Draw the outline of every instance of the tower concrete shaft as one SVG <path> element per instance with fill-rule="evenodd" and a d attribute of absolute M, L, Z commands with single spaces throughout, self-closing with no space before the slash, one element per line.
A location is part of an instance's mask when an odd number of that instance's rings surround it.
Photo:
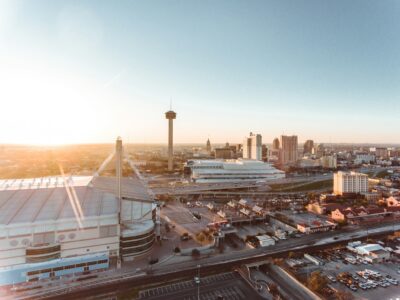
<path fill-rule="evenodd" d="M 122 141 L 121 137 L 118 137 L 116 141 L 116 149 L 115 153 L 116 163 L 116 174 L 118 202 L 118 212 L 120 215 L 121 211 L 121 186 L 122 168 L 123 150 Z"/>
<path fill-rule="evenodd" d="M 168 111 L 165 115 L 166 115 L 166 119 L 168 119 L 168 171 L 173 171 L 173 120 L 176 119 L 176 113 L 172 111 Z"/>

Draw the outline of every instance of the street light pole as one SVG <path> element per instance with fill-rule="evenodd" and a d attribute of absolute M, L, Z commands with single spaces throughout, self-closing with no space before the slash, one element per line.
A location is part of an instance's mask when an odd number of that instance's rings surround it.
<path fill-rule="evenodd" d="M 198 275 L 197 273 L 198 277 L 197 292 L 197 299 L 200 300 L 200 265 L 197 265 L 198 271 Z"/>

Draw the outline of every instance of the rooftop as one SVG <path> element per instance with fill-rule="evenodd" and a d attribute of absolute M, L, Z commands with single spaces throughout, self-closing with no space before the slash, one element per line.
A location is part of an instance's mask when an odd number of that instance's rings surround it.
<path fill-rule="evenodd" d="M 90 183 L 91 177 L 84 177 L 70 177 L 63 179 L 62 177 L 40 178 L 24 179 L 2 180 L 0 183 L 0 225 L 6 225 L 22 223 L 31 223 L 45 221 L 52 221 L 75 218 L 77 212 L 83 219 L 87 217 L 94 217 L 102 215 L 116 215 L 118 206 L 116 197 L 110 193 L 102 191 L 93 187 Z"/>
<path fill-rule="evenodd" d="M 63 177 L 59 177 L 54 177 L 23 179 L 16 179 L 0 180 L 0 226 L 4 226 L 16 224 L 32 223 L 74 219 L 79 215 L 81 220 L 92 217 L 109 216 L 116 216 L 118 212 L 118 201 L 116 197 L 116 177 L 101 177 L 83 176 Z M 140 180 L 131 178 L 122 178 L 121 183 L 122 197 L 142 201 L 153 202 L 153 199 L 147 188 Z"/>

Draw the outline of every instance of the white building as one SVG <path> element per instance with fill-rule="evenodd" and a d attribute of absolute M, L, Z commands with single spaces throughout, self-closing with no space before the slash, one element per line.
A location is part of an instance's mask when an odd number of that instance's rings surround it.
<path fill-rule="evenodd" d="M 257 240 L 258 238 L 258 243 L 260 247 L 264 247 L 271 246 L 275 245 L 275 240 L 271 237 L 268 235 L 262 235 L 260 236 L 256 236 Z"/>
<path fill-rule="evenodd" d="M 312 168 L 319 167 L 320 165 L 320 161 L 318 160 L 304 157 L 298 161 L 298 166 L 302 168 Z"/>
<path fill-rule="evenodd" d="M 254 181 L 261 181 L 259 180 L 267 181 L 285 178 L 285 173 L 275 168 L 270 164 L 255 160 L 249 160 L 239 159 L 237 160 L 190 160 L 186 163 L 186 167 L 191 169 L 191 176 L 193 181 L 200 183 L 227 182 Z"/>
<path fill-rule="evenodd" d="M 245 159 L 262 160 L 262 136 L 259 134 L 254 134 L 251 132 L 249 137 L 246 137 L 243 142 L 243 158 Z"/>
<path fill-rule="evenodd" d="M 353 172 L 344 172 L 340 171 L 334 174 L 334 194 L 338 195 L 342 195 L 346 193 L 364 193 L 368 192 L 368 176 L 365 174 Z"/>
<path fill-rule="evenodd" d="M 367 260 L 371 262 L 381 262 L 390 259 L 390 252 L 389 252 L 380 245 L 378 244 L 364 244 L 366 245 L 361 245 L 357 247 L 355 247 L 355 252 L 359 255 L 363 257 Z"/>
<path fill-rule="evenodd" d="M 354 164 L 362 164 L 364 163 L 369 164 L 375 162 L 375 155 L 367 153 L 357 153 L 354 160 Z"/>
<path fill-rule="evenodd" d="M 322 168 L 333 169 L 337 168 L 337 160 L 336 156 L 332 155 L 330 156 L 322 156 L 320 159 L 321 166 Z"/>
<path fill-rule="evenodd" d="M 46 262 L 64 258 L 92 255 L 104 255 L 108 258 L 116 258 L 120 256 L 123 260 L 127 260 L 131 257 L 146 253 L 151 249 L 155 239 L 154 227 L 155 205 L 152 198 L 146 193 L 146 189 L 132 179 L 122 178 L 122 186 L 121 215 L 119 219 L 119 202 L 116 196 L 116 177 L 75 176 L 77 177 L 51 177 L 41 178 L 0 180 L 0 268 L 20 268 L 27 264 Z"/>

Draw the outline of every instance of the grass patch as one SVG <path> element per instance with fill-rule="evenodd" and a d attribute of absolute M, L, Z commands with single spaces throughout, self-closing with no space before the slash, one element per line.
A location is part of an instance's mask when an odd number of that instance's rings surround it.
<path fill-rule="evenodd" d="M 277 191 L 289 189 L 299 185 L 302 184 L 306 183 L 306 181 L 302 181 L 304 182 L 289 183 L 281 184 L 272 184 L 268 185 L 272 188 L 273 191 Z"/>
<path fill-rule="evenodd" d="M 283 188 L 282 187 L 278 189 L 275 190 L 275 187 L 270 186 L 273 188 L 273 191 L 296 192 L 303 192 L 308 191 L 325 189 L 328 190 L 333 188 L 333 179 L 329 179 L 327 180 L 307 183 L 303 185 L 300 185 L 300 183 L 293 184 L 287 185 Z M 292 188 L 289 186 L 293 186 Z"/>
<path fill-rule="evenodd" d="M 381 170 L 383 171 L 378 172 L 375 177 L 376 178 L 380 178 L 380 179 L 384 178 L 390 174 L 386 171 L 388 170 Z"/>

